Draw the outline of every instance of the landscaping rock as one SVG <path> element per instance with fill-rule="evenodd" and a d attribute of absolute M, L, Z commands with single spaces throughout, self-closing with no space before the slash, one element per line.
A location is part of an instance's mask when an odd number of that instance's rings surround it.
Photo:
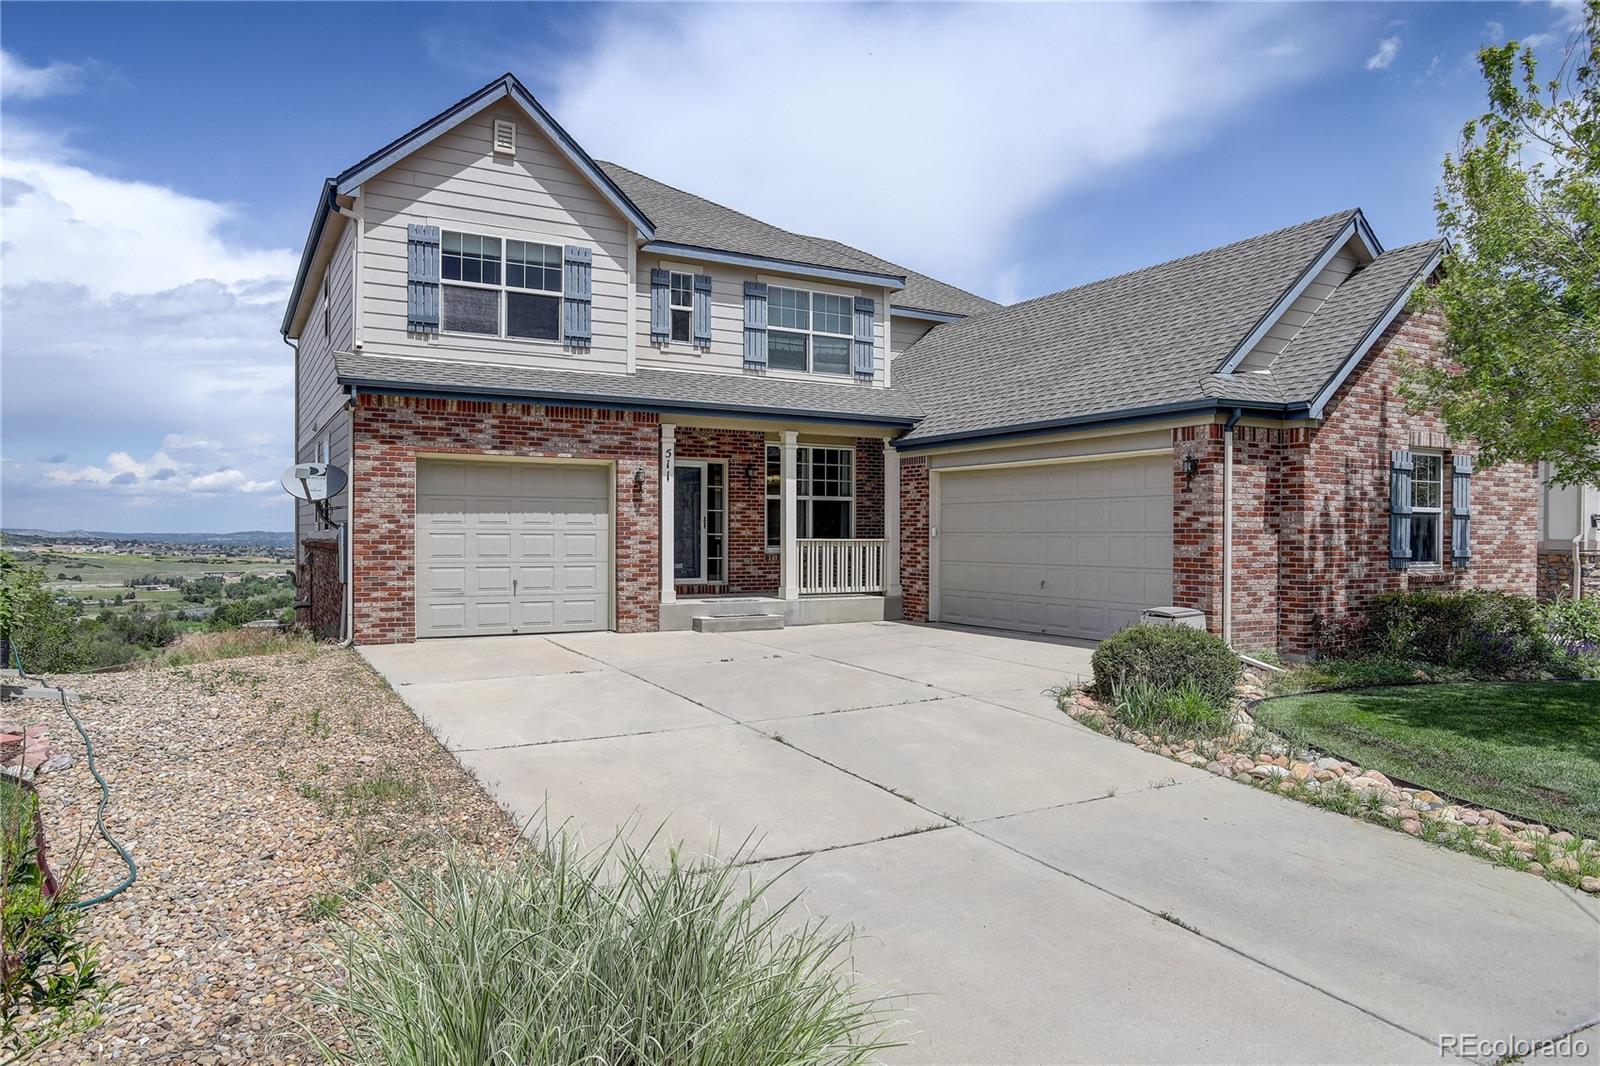
<path fill-rule="evenodd" d="M 1313 768 L 1310 764 L 1303 762 L 1294 762 L 1290 767 L 1291 774 L 1297 779 L 1303 781 L 1311 777 L 1313 772 Z"/>
<path fill-rule="evenodd" d="M 1400 824 L 1403 831 L 1411 835 L 1419 835 L 1421 832 L 1421 822 L 1414 819 L 1407 819 Z"/>
<path fill-rule="evenodd" d="M 1578 861 L 1568 856 L 1561 856 L 1552 860 L 1549 865 L 1551 869 L 1557 872 L 1572 875 L 1578 874 L 1581 868 Z"/>
<path fill-rule="evenodd" d="M 1248 773 L 1260 779 L 1281 778 L 1289 776 L 1289 772 L 1286 768 L 1273 764 L 1263 764 L 1255 767 Z"/>
<path fill-rule="evenodd" d="M 1586 876 L 1581 879 L 1579 883 L 1579 888 L 1586 893 L 1596 894 L 1600 894 L 1600 878 L 1590 876 Z"/>
<path fill-rule="evenodd" d="M 1386 776 L 1380 772 L 1375 770 L 1367 770 L 1360 777 L 1373 781 L 1386 788 L 1393 788 L 1392 781 Z"/>

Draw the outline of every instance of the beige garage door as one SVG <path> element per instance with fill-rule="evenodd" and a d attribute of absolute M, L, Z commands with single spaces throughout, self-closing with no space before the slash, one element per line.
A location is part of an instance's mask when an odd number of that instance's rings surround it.
<path fill-rule="evenodd" d="M 941 474 L 937 533 L 939 617 L 948 622 L 1100 639 L 1135 621 L 1144 608 L 1172 603 L 1172 471 L 1170 457 L 1069 463 Z"/>
<path fill-rule="evenodd" d="M 417 469 L 417 633 L 418 637 L 582 631 L 609 628 L 611 591 L 609 473 L 608 468 L 565 464 L 422 460 Z"/>

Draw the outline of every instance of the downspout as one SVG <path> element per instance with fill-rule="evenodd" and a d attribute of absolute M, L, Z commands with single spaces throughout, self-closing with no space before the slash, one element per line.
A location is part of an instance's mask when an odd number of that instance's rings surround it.
<path fill-rule="evenodd" d="M 344 648 L 353 645 L 353 521 L 355 508 L 354 459 L 355 444 L 354 427 L 354 413 L 358 391 L 351 386 L 345 410 L 348 423 L 347 430 L 350 452 L 350 468 L 347 472 L 346 490 L 347 495 L 346 518 L 340 528 L 343 563 L 343 599 L 342 624 L 343 635 L 338 646 Z"/>
<path fill-rule="evenodd" d="M 1242 417 L 1242 408 L 1235 408 L 1224 426 L 1223 502 L 1222 525 L 1222 584 L 1221 629 L 1224 642 L 1232 646 L 1231 626 L 1232 622 L 1232 526 L 1233 494 L 1232 490 L 1233 470 L 1233 430 Z"/>

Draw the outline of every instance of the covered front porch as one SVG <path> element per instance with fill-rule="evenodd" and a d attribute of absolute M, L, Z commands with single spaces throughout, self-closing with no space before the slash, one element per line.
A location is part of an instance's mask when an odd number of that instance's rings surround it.
<path fill-rule="evenodd" d="M 760 615 L 780 617 L 786 625 L 899 618 L 898 462 L 883 430 L 846 427 L 833 431 L 787 426 L 757 427 L 703 420 L 661 424 L 660 629 L 691 629 L 696 618 Z"/>

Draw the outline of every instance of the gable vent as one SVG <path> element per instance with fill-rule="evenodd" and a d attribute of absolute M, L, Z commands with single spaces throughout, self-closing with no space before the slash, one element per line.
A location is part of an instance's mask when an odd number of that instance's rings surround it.
<path fill-rule="evenodd" d="M 516 126 L 513 121 L 502 119 L 495 119 L 493 125 L 493 150 L 495 154 L 514 156 L 516 152 Z"/>

